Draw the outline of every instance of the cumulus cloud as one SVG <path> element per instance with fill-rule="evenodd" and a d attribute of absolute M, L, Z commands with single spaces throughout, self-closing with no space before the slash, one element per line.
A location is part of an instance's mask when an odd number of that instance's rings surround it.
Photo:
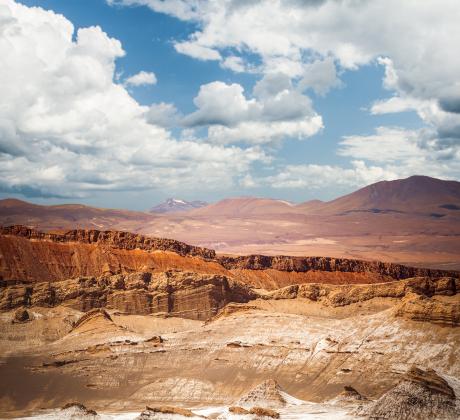
<path fill-rule="evenodd" d="M 429 129 L 411 130 L 400 128 L 378 127 L 373 134 L 365 136 L 346 136 L 341 140 L 338 153 L 351 159 L 350 165 L 320 165 L 316 164 L 298 165 L 288 165 L 278 170 L 277 174 L 255 181 L 276 188 L 288 188 L 313 190 L 323 188 L 337 187 L 346 190 L 358 188 L 379 181 L 403 178 L 416 174 L 423 174 L 444 179 L 460 179 L 460 154 L 457 148 L 452 148 L 446 157 L 446 147 L 439 147 L 435 131 Z"/>
<path fill-rule="evenodd" d="M 124 84 L 128 86 L 154 85 L 157 83 L 157 79 L 154 73 L 150 72 L 140 71 L 140 72 L 132 76 L 131 76 L 125 80 Z"/>
<path fill-rule="evenodd" d="M 264 152 L 257 148 L 222 147 L 191 140 L 175 140 L 163 126 L 167 126 L 175 113 L 173 106 L 166 104 L 158 104 L 151 107 L 142 106 L 133 99 L 123 85 L 114 82 L 116 60 L 125 54 L 120 42 L 104 33 L 100 27 L 81 28 L 76 32 L 71 22 L 61 15 L 37 7 L 30 8 L 10 0 L 0 0 L 0 54 L 2 61 L 0 68 L 0 188 L 5 191 L 44 196 L 83 196 L 101 191 L 164 188 L 179 190 L 199 186 L 203 189 L 230 187 L 248 172 L 253 162 L 267 160 Z"/>
<path fill-rule="evenodd" d="M 365 162 L 361 161 L 353 161 L 350 167 L 345 167 L 330 165 L 319 165 L 315 164 L 301 165 L 289 165 L 284 168 L 277 174 L 266 179 L 267 183 L 275 188 L 288 188 L 314 190 L 336 186 L 346 188 L 353 188 L 360 187 L 383 180 L 396 179 L 398 174 L 385 170 L 378 166 L 367 166 Z"/>
<path fill-rule="evenodd" d="M 342 86 L 342 83 L 338 77 L 333 57 L 328 57 L 322 60 L 317 60 L 304 66 L 303 78 L 300 81 L 299 86 L 304 89 L 310 88 L 320 95 L 324 95 L 334 88 Z"/>
<path fill-rule="evenodd" d="M 248 70 L 244 61 L 241 57 L 235 56 L 228 56 L 222 61 L 221 66 L 223 68 L 231 70 L 237 73 L 247 72 Z"/>
<path fill-rule="evenodd" d="M 168 128 L 174 127 L 178 122 L 180 118 L 180 115 L 174 104 L 161 102 L 162 103 L 153 104 L 149 107 L 146 113 L 146 118 L 149 123 L 163 127 Z"/>
<path fill-rule="evenodd" d="M 404 161 L 423 158 L 424 152 L 419 143 L 422 133 L 418 130 L 405 130 L 400 128 L 378 127 L 374 134 L 366 136 L 348 136 L 344 137 L 340 144 L 339 154 L 343 156 L 348 156 L 357 159 L 363 159 L 378 162 L 387 162 Z"/>
<path fill-rule="evenodd" d="M 180 42 L 173 44 L 177 52 L 190 56 L 190 57 L 205 61 L 212 60 L 221 60 L 221 55 L 217 50 L 203 46 L 199 44 L 193 42 L 183 41 L 185 42 Z"/>
<path fill-rule="evenodd" d="M 282 74 L 268 74 L 254 86 L 252 98 L 247 98 L 241 85 L 234 83 L 213 82 L 202 86 L 194 100 L 197 110 L 183 118 L 183 124 L 190 127 L 201 126 L 208 126 L 208 141 L 221 144 L 245 142 L 251 144 L 275 143 L 280 141 L 284 138 L 291 138 L 304 139 L 317 133 L 323 126 L 322 119 L 313 109 L 310 99 L 295 88 L 292 84 L 290 78 Z"/>
<path fill-rule="evenodd" d="M 239 72 L 256 66 L 253 61 L 256 56 L 257 70 L 264 74 L 281 73 L 300 80 L 299 88 L 312 89 L 319 95 L 325 94 L 330 89 L 341 85 L 337 75 L 337 66 L 342 71 L 357 69 L 362 66 L 377 63 L 385 68 L 384 86 L 396 95 L 389 100 L 376 102 L 370 110 L 375 114 L 415 110 L 428 127 L 434 127 L 439 140 L 436 146 L 450 148 L 455 138 L 460 144 L 460 56 L 457 52 L 460 39 L 460 8 L 457 0 L 427 0 L 422 2 L 393 0 L 381 1 L 347 1 L 325 0 L 312 1 L 276 0 L 214 2 L 210 0 L 198 0 L 190 2 L 175 2 L 168 11 L 156 0 L 137 0 L 157 11 L 171 14 L 182 19 L 195 21 L 199 29 L 183 42 L 191 50 L 193 46 L 212 50 L 216 60 L 220 52 L 223 67 Z M 250 52 L 236 59 L 235 52 Z M 183 14 L 184 4 L 188 4 L 188 12 Z M 136 0 L 125 0 L 132 5 Z"/>

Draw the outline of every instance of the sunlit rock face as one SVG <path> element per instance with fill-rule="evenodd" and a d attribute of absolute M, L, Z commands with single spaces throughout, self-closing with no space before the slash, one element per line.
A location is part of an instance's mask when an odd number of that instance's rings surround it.
<path fill-rule="evenodd" d="M 50 237 L 27 233 L 21 228 L 17 234 L 10 232 L 0 236 L 2 250 L 1 269 L 5 276 L 0 284 L 0 369 L 5 381 L 0 381 L 0 412 L 11 417 L 12 413 L 33 414 L 45 419 L 61 418 L 65 415 L 96 416 L 88 410 L 96 410 L 100 418 L 190 418 L 202 416 L 223 419 L 272 415 L 290 419 L 304 419 L 321 411 L 323 418 L 358 418 L 362 416 L 381 416 L 387 406 L 394 418 L 441 415 L 456 416 L 460 383 L 460 333 L 458 315 L 460 283 L 458 273 L 421 270 L 381 263 L 321 258 L 266 257 L 262 256 L 213 258 L 200 255 L 180 254 L 181 250 L 144 249 L 129 245 L 133 236 L 110 233 L 104 241 L 61 236 Z M 298 276 L 314 271 L 314 278 L 299 277 L 295 283 L 289 283 L 293 272 Z M 60 408 L 75 400 L 88 408 L 87 413 L 79 406 Z M 333 272 L 341 276 L 339 284 L 331 282 Z M 8 277 L 12 266 L 19 277 Z M 53 276 L 47 282 L 40 279 L 48 274 Z M 41 408 L 52 410 L 43 415 Z M 69 272 L 77 274 L 64 277 Z"/>

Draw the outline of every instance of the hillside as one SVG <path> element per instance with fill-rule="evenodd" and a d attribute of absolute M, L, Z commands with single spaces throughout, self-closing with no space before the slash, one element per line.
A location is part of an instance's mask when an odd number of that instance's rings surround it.
<path fill-rule="evenodd" d="M 340 214 L 358 211 L 367 211 L 377 213 L 403 212 L 407 213 L 436 214 L 449 214 L 460 210 L 460 182 L 441 180 L 424 176 L 413 176 L 406 179 L 379 182 L 365 187 L 350 194 L 325 203 L 315 203 L 309 202 L 301 204 L 299 208 L 304 208 L 308 211 L 332 214 Z"/>
<path fill-rule="evenodd" d="M 243 218 L 257 216 L 264 216 L 280 214 L 298 213 L 298 212 L 293 204 L 286 201 L 273 199 L 250 197 L 238 197 L 236 198 L 228 198 L 193 211 L 190 215 L 204 217 L 210 217 L 221 216 Z"/>
<path fill-rule="evenodd" d="M 93 228 L 106 229 L 121 225 L 138 226 L 150 221 L 155 220 L 155 216 L 147 213 L 127 210 L 107 209 L 93 207 L 77 204 L 51 205 L 52 206 L 38 205 L 15 199 L 5 199 L 0 201 L 0 224 L 5 225 L 21 224 L 33 227 L 50 230 L 56 230 L 74 228 Z"/>

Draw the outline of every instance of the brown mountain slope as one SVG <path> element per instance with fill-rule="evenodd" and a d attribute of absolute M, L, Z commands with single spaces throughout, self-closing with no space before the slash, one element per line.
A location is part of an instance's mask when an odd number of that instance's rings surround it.
<path fill-rule="evenodd" d="M 241 218 L 262 215 L 267 215 L 291 213 L 298 213 L 298 211 L 294 205 L 286 201 L 273 199 L 250 197 L 237 197 L 235 198 L 228 198 L 193 211 L 189 213 L 194 216 L 205 216 L 209 217 L 214 216 L 240 217 Z"/>
<path fill-rule="evenodd" d="M 402 212 L 425 213 L 435 212 L 440 213 L 460 211 L 460 182 L 441 180 L 425 176 L 413 176 L 408 178 L 391 181 L 383 181 L 365 187 L 350 194 L 322 204 L 308 205 L 311 201 L 303 204 L 308 211 L 332 214 L 347 213 L 355 211 L 390 212 Z"/>
<path fill-rule="evenodd" d="M 54 230 L 74 228 L 101 228 L 106 229 L 111 228 L 125 224 L 139 226 L 145 223 L 155 220 L 156 216 L 151 214 L 126 210 L 106 209 L 91 207 L 79 204 L 72 204 L 45 206 L 38 205 L 15 199 L 5 199 L 0 201 L 0 224 L 6 225 L 21 224 L 48 230 Z"/>

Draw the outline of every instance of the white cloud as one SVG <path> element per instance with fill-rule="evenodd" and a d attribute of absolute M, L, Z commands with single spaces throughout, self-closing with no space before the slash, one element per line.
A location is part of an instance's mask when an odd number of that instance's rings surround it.
<path fill-rule="evenodd" d="M 248 172 L 253 162 L 268 160 L 267 156 L 259 148 L 220 147 L 188 139 L 176 140 L 161 125 L 167 126 L 174 113 L 174 108 L 167 104 L 158 104 L 151 107 L 142 106 L 133 99 L 123 85 L 114 82 L 115 60 L 125 54 L 118 40 L 111 38 L 98 27 L 80 28 L 74 38 L 74 27 L 65 17 L 37 7 L 30 8 L 10 0 L 0 0 L 0 54 L 2 61 L 0 68 L 0 188 L 4 191 L 46 196 L 84 196 L 98 191 L 161 188 L 174 190 L 223 188 L 230 187 Z"/>
<path fill-rule="evenodd" d="M 150 106 L 146 114 L 146 118 L 149 123 L 168 128 L 176 125 L 180 117 L 177 109 L 173 104 L 161 102 L 162 103 L 153 104 Z"/>
<path fill-rule="evenodd" d="M 221 55 L 217 50 L 203 46 L 199 44 L 193 42 L 183 41 L 185 42 L 180 42 L 173 44 L 177 52 L 190 56 L 190 57 L 205 61 L 212 60 L 221 60 Z"/>
<path fill-rule="evenodd" d="M 263 180 L 255 180 L 277 188 L 295 188 L 312 189 L 342 187 L 346 190 L 353 189 L 383 180 L 389 180 L 408 177 L 417 173 L 444 179 L 460 179 L 460 153 L 458 148 L 451 148 L 446 156 L 446 148 L 439 148 L 435 132 L 429 129 L 413 130 L 407 130 L 399 128 L 378 127 L 374 134 L 366 136 L 345 136 L 340 143 L 339 154 L 351 158 L 351 164 L 346 166 L 309 164 L 305 165 L 288 165 L 280 169 L 278 173 Z"/>
<path fill-rule="evenodd" d="M 304 89 L 310 88 L 320 95 L 325 95 L 332 88 L 339 87 L 343 84 L 337 76 L 336 68 L 333 57 L 328 57 L 323 60 L 317 60 L 311 63 L 305 65 L 302 78 L 299 83 L 299 86 Z"/>
<path fill-rule="evenodd" d="M 218 144 L 226 144 L 243 142 L 255 144 L 278 143 L 284 139 L 289 137 L 301 140 L 316 134 L 323 126 L 321 116 L 315 116 L 308 120 L 304 121 L 292 121 L 270 122 L 253 121 L 243 122 L 234 127 L 228 127 L 220 125 L 212 126 L 208 129 L 208 137 L 211 142 Z"/>
<path fill-rule="evenodd" d="M 193 101 L 199 109 L 183 118 L 183 124 L 187 126 L 208 126 L 208 141 L 215 143 L 222 144 L 245 142 L 251 144 L 259 144 L 279 142 L 285 138 L 296 138 L 300 140 L 312 136 L 322 129 L 323 125 L 321 117 L 314 112 L 309 98 L 301 93 L 293 87 L 289 78 L 282 74 L 268 74 L 255 85 L 253 92 L 254 97 L 250 99 L 246 98 L 243 87 L 237 83 L 227 84 L 220 82 L 214 82 L 201 86 L 198 94 Z"/>
<path fill-rule="evenodd" d="M 413 0 L 403 1 L 397 0 L 375 1 L 358 0 L 354 1 L 320 0 L 299 1 L 293 0 L 266 0 L 243 2 L 236 0 L 217 2 L 209 0 L 198 0 L 190 2 L 175 2 L 168 12 L 155 0 L 138 0 L 143 4 L 147 4 L 154 10 L 170 14 L 185 20 L 192 20 L 200 26 L 184 43 L 193 55 L 193 48 L 211 50 L 214 58 L 218 59 L 217 50 L 222 54 L 223 66 L 239 71 L 255 67 L 251 61 L 255 55 L 258 70 L 264 73 L 283 73 L 292 78 L 301 78 L 300 86 L 311 88 L 320 94 L 325 94 L 329 88 L 339 86 L 335 66 L 350 70 L 376 62 L 385 67 L 384 86 L 395 93 L 395 98 L 389 101 L 373 104 L 372 113 L 399 112 L 414 108 L 428 126 L 434 125 L 440 138 L 455 136 L 460 142 L 460 56 L 457 51 L 460 40 L 460 9 L 458 0 L 426 0 L 422 2 Z M 439 104 L 427 112 L 426 101 Z M 243 61 L 233 59 L 235 51 L 240 52 Z M 442 115 L 446 113 L 457 114 L 456 123 L 451 123 L 454 117 Z M 183 13 L 184 4 L 189 4 L 188 13 Z M 442 126 L 448 119 L 449 127 Z M 438 145 L 443 145 L 446 141 L 440 141 Z M 135 0 L 127 0 L 131 5 Z"/>
<path fill-rule="evenodd" d="M 244 61 L 241 57 L 235 56 L 228 56 L 222 61 L 221 66 L 224 68 L 229 69 L 237 73 L 241 73 L 247 71 L 247 69 Z"/>
<path fill-rule="evenodd" d="M 379 100 L 373 103 L 371 109 L 371 114 L 376 115 L 392 113 L 397 113 L 415 110 L 419 107 L 420 102 L 416 100 L 409 98 L 404 98 L 397 96 L 395 96 L 388 99 L 383 100 Z"/>
<path fill-rule="evenodd" d="M 255 188 L 259 186 L 260 184 L 249 174 L 247 174 L 240 180 L 239 185 L 244 188 Z"/>
<path fill-rule="evenodd" d="M 396 173 L 377 166 L 367 166 L 365 162 L 361 161 L 353 161 L 351 167 L 346 168 L 341 166 L 309 164 L 307 165 L 288 165 L 277 174 L 266 178 L 265 183 L 275 188 L 286 188 L 316 190 L 333 186 L 347 189 L 360 187 L 383 180 L 396 179 L 397 175 Z"/>
<path fill-rule="evenodd" d="M 418 130 L 406 130 L 399 128 L 377 127 L 375 134 L 367 136 L 346 136 L 340 143 L 339 154 L 343 156 L 348 156 L 357 159 L 363 159 L 376 162 L 385 162 L 406 161 L 412 159 L 419 159 L 423 157 L 424 152 L 419 145 L 419 140 L 422 133 Z"/>
<path fill-rule="evenodd" d="M 248 114 L 255 112 L 257 104 L 254 100 L 247 100 L 244 95 L 244 90 L 242 86 L 236 83 L 227 85 L 223 82 L 217 81 L 201 86 L 197 96 L 194 99 L 194 104 L 197 106 L 198 110 L 184 118 L 184 124 L 191 126 L 214 124 L 225 125 L 235 125 Z"/>
<path fill-rule="evenodd" d="M 125 80 L 124 84 L 128 86 L 154 85 L 157 83 L 157 79 L 154 73 L 150 72 L 140 71 L 140 72 L 132 76 L 131 76 Z"/>

